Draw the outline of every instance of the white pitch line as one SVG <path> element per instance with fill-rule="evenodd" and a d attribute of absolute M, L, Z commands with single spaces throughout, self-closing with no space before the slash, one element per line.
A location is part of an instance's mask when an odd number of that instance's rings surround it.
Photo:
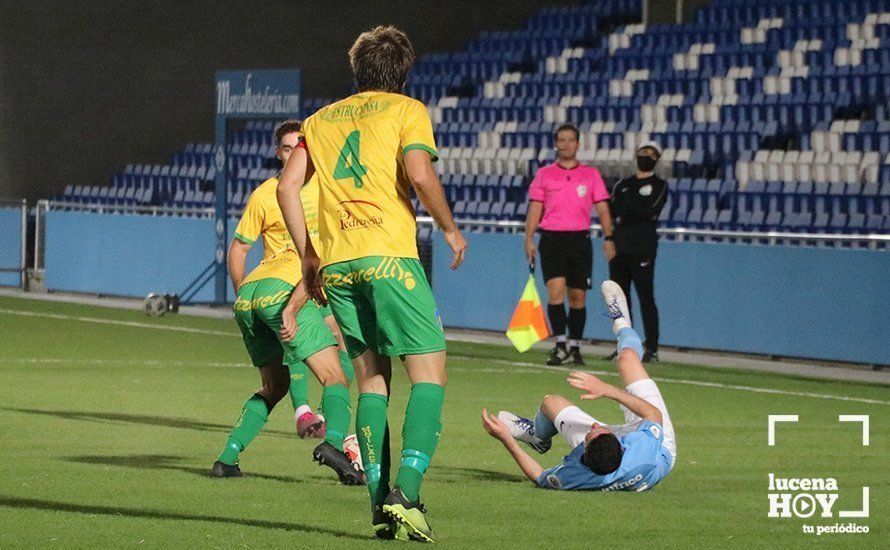
<path fill-rule="evenodd" d="M 164 330 L 189 333 L 219 336 L 240 336 L 239 334 L 232 332 L 177 326 L 170 326 L 160 325 L 130 321 L 107 319 L 59 314 L 47 313 L 30 312 L 6 309 L 0 309 L 0 313 L 30 317 L 46 318 L 64 320 L 68 320 L 133 327 L 160 330 Z"/>
<path fill-rule="evenodd" d="M 673 383 L 686 385 L 743 391 L 758 393 L 823 399 L 883 405 L 890 405 L 890 401 L 885 401 L 873 399 L 804 392 L 782 390 L 767 388 L 683 379 L 652 377 L 657 383 Z M 569 372 L 573 370 L 582 370 L 600 376 L 618 376 L 616 372 L 599 371 L 580 369 L 574 369 L 555 366 L 542 365 L 525 362 L 520 362 L 498 359 L 477 359 L 459 355 L 451 357 L 468 360 L 483 360 L 489 362 L 535 369 L 563 372 Z"/>
<path fill-rule="evenodd" d="M 664 378 L 652 378 L 658 382 L 669 383 L 743 391 L 755 393 L 802 397 L 882 405 L 890 405 L 890 401 L 804 392 L 789 391 L 785 390 L 682 379 Z M 28 312 L 16 310 L 0 309 L 0 313 L 32 317 L 38 317 L 116 325 L 219 336 L 241 336 L 235 333 L 187 327 L 155 325 L 147 323 L 47 313 Z M 458 355 L 455 358 L 488 362 L 535 369 L 568 372 L 574 369 L 498 359 L 472 358 Z M 617 376 L 617 373 L 602 371 L 586 371 L 601 376 Z M 230 366 L 227 364 L 220 364 L 217 366 Z"/>

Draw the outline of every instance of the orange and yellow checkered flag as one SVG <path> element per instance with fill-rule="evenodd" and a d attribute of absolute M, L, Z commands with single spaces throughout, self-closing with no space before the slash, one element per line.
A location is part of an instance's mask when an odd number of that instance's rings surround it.
<path fill-rule="evenodd" d="M 533 273 L 529 278 L 516 309 L 510 321 L 506 335 L 511 341 L 519 352 L 524 352 L 531 348 L 535 343 L 550 336 L 544 313 L 535 284 Z"/>

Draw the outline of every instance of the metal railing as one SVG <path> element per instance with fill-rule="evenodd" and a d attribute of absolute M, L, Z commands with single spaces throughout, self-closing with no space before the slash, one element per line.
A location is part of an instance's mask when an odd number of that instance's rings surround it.
<path fill-rule="evenodd" d="M 25 199 L 0 199 L 0 208 L 13 210 L 18 209 L 20 212 L 20 258 L 18 267 L 12 267 L 0 266 L 0 273 L 18 273 L 20 277 L 20 285 L 24 286 L 25 282 L 26 259 L 27 249 L 27 203 Z"/>
<path fill-rule="evenodd" d="M 728 239 L 742 241 L 767 241 L 771 244 L 778 244 L 786 241 L 803 242 L 865 243 L 876 246 L 890 244 L 890 234 L 844 234 L 783 232 L 779 231 L 736 231 L 708 229 L 679 228 L 658 228 L 657 232 L 660 236 L 673 237 L 677 240 L 687 240 L 691 237 Z M 508 232 L 517 233 L 524 231 L 525 223 L 521 221 L 509 220 L 494 221 L 490 220 L 477 220 L 461 218 L 456 218 L 455 222 L 461 227 L 503 229 Z M 431 225 L 433 229 L 437 229 L 433 219 L 427 216 L 417 217 L 418 224 Z M 591 224 L 590 229 L 596 237 L 602 235 L 602 227 L 598 224 Z"/>

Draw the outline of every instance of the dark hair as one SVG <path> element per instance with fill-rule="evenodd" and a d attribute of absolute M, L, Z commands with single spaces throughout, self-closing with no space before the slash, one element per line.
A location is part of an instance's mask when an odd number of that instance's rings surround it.
<path fill-rule="evenodd" d="M 361 92 L 370 90 L 397 93 L 401 92 L 406 82 L 408 73 L 415 60 L 414 49 L 405 33 L 393 26 L 379 26 L 360 34 L 348 52 L 357 90 Z"/>
<path fill-rule="evenodd" d="M 580 140 L 580 133 L 578 127 L 573 124 L 565 123 L 558 127 L 554 134 L 554 139 L 557 139 L 560 132 L 566 131 L 570 131 L 574 132 L 576 138 L 576 142 Z"/>
<path fill-rule="evenodd" d="M 582 458 L 582 462 L 595 473 L 599 475 L 605 475 L 616 471 L 620 466 L 623 455 L 623 450 L 617 437 L 611 433 L 603 433 L 587 443 Z"/>
<path fill-rule="evenodd" d="M 276 147 L 280 146 L 282 138 L 287 134 L 300 131 L 303 122 L 295 119 L 289 119 L 277 124 L 274 130 L 274 135 Z"/>

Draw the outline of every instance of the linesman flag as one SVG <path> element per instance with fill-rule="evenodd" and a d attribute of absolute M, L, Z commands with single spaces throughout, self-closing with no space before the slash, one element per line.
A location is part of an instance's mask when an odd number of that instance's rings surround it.
<path fill-rule="evenodd" d="M 506 335 L 512 342 L 519 352 L 524 352 L 531 348 L 533 344 L 550 336 L 544 313 L 535 284 L 534 275 L 530 274 L 529 278 L 516 309 L 510 321 Z"/>

